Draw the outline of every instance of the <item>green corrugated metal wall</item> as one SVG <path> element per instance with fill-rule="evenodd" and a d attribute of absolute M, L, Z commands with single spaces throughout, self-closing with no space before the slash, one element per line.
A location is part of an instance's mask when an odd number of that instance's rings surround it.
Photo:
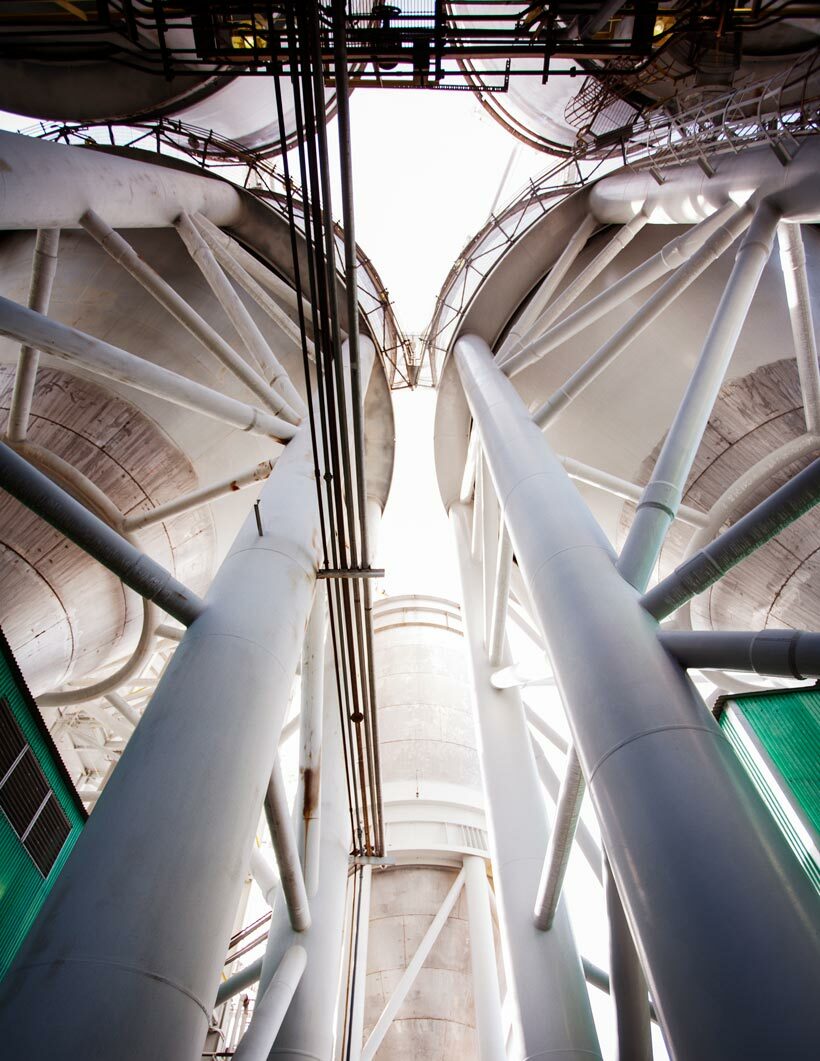
<path fill-rule="evenodd" d="M 731 698 L 731 702 L 743 716 L 806 817 L 820 834 L 820 689 L 798 689 L 772 693 L 739 695 Z M 723 711 L 719 723 L 775 818 L 804 869 L 820 893 L 820 866 L 798 832 L 794 828 L 781 802 L 750 753 L 742 730 L 729 712 Z"/>
<path fill-rule="evenodd" d="M 6 698 L 15 716 L 71 826 L 71 831 L 47 878 L 43 878 L 4 815 L 0 813 L 0 979 L 4 975 L 33 922 L 45 898 L 59 873 L 81 830 L 85 820 L 63 770 L 56 760 L 54 752 L 33 714 L 33 707 L 21 680 L 4 652 L 0 650 L 0 697 Z"/>

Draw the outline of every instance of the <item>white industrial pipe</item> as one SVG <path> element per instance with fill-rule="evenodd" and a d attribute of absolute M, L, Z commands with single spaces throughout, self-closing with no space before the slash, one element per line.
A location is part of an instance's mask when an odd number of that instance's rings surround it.
<path fill-rule="evenodd" d="M 536 927 L 542 930 L 549 930 L 552 926 L 569 860 L 570 852 L 580 813 L 585 787 L 584 779 L 575 748 L 570 746 L 566 759 L 564 772 L 556 804 L 556 810 L 535 902 L 534 916 Z"/>
<path fill-rule="evenodd" d="M 782 222 L 778 226 L 778 240 L 789 313 L 804 406 L 807 432 L 816 434 L 820 429 L 820 370 L 818 366 L 817 345 L 813 319 L 811 298 L 806 268 L 806 257 L 799 225 Z"/>
<path fill-rule="evenodd" d="M 294 824 L 298 849 L 308 898 L 316 894 L 319 881 L 321 810 L 321 771 L 322 727 L 327 610 L 326 589 L 324 583 L 318 583 L 307 631 L 302 657 L 301 690 L 299 774 L 294 811 Z"/>
<path fill-rule="evenodd" d="M 25 343 L 20 349 L 8 421 L 7 432 L 10 442 L 23 442 L 26 437 L 39 360 L 39 352 Z M 37 234 L 35 245 L 28 307 L 40 313 L 47 314 L 58 258 L 60 229 L 40 229 Z"/>
<path fill-rule="evenodd" d="M 292 438 L 297 428 L 289 423 L 121 349 L 0 297 L 0 333 L 83 367 L 96 374 L 122 383 L 243 430 L 272 437 L 280 441 Z"/>
<path fill-rule="evenodd" d="M 267 1061 L 271 1049 L 306 968 L 307 953 L 303 946 L 294 945 L 287 950 L 263 994 L 256 1002 L 252 1019 L 233 1056 L 236 1061 Z"/>
<path fill-rule="evenodd" d="M 473 855 L 466 855 L 463 860 L 463 866 L 470 935 L 470 953 L 476 1026 L 480 1061 L 506 1061 L 505 1038 L 502 1021 L 501 999 L 498 980 L 497 963 L 488 893 L 488 882 L 483 858 Z"/>
<path fill-rule="evenodd" d="M 310 927 L 311 916 L 298 849 L 291 819 L 278 755 L 274 761 L 264 801 L 265 811 L 275 852 L 284 896 L 293 930 L 303 932 Z"/>

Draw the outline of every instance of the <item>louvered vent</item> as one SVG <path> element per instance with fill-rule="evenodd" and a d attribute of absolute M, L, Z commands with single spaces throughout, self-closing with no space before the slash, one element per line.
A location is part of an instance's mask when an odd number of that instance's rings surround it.
<path fill-rule="evenodd" d="M 17 721 L 4 697 L 0 702 L 0 808 L 42 876 L 47 877 L 70 832 L 71 827 Z"/>

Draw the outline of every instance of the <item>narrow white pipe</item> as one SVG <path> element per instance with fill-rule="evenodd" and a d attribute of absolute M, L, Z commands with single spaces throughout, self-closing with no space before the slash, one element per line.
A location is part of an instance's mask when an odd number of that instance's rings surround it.
<path fill-rule="evenodd" d="M 476 1026 L 480 1061 L 506 1061 L 506 1054 L 496 956 L 484 858 L 468 854 L 463 861 L 470 939 L 470 953 Z"/>
<path fill-rule="evenodd" d="M 464 884 L 465 873 L 463 868 L 458 874 L 400 979 L 377 1021 L 362 1051 L 362 1061 L 372 1061 L 415 979 L 447 920 L 452 910 Z"/>
<path fill-rule="evenodd" d="M 751 210 L 744 207 L 709 237 L 693 255 L 681 265 L 666 281 L 609 340 L 587 359 L 553 395 L 533 413 L 533 420 L 543 429 L 591 383 L 641 334 L 715 261 L 722 255 L 749 225 L 752 217 Z"/>
<path fill-rule="evenodd" d="M 236 1061 L 266 1061 L 306 967 L 307 953 L 303 947 L 295 944 L 287 950 L 261 998 L 257 1000 L 251 1022 L 233 1056 Z"/>
<path fill-rule="evenodd" d="M 156 271 L 143 260 L 126 240 L 93 211 L 87 211 L 79 221 L 84 229 L 114 261 L 120 265 L 146 290 L 191 334 L 258 398 L 274 413 L 294 422 L 298 421 L 298 416 L 281 395 L 276 394 L 256 370 L 241 357 L 208 322 L 203 319 Z"/>
<path fill-rule="evenodd" d="M 297 430 L 292 424 L 225 395 L 68 326 L 59 323 L 0 296 L 0 334 L 34 346 L 57 357 L 82 366 L 94 374 L 117 381 L 245 431 L 270 436 L 280 441 L 291 439 Z"/>
<path fill-rule="evenodd" d="M 534 909 L 534 921 L 537 928 L 543 931 L 552 927 L 559 900 L 582 803 L 585 785 L 576 751 L 572 746 L 568 752 L 556 806 L 556 811 L 546 853 Z"/>
<path fill-rule="evenodd" d="M 248 486 L 266 480 L 270 475 L 275 461 L 264 460 L 252 468 L 208 486 L 197 489 L 151 509 L 126 516 L 123 522 L 124 529 L 132 531 L 156 524 L 179 514 L 193 510 L 221 497 L 227 496 Z"/>
<path fill-rule="evenodd" d="M 778 225 L 778 241 L 782 268 L 805 413 L 807 432 L 817 433 L 820 428 L 820 371 L 818 367 L 817 344 L 813 320 L 811 298 L 807 275 L 805 250 L 799 225 L 782 222 Z"/>
<path fill-rule="evenodd" d="M 138 724 L 141 717 L 140 713 L 120 694 L 116 692 L 107 693 L 105 698 L 111 706 L 123 716 L 130 725 L 133 730 Z M 183 629 L 180 633 L 184 633 Z"/>
<path fill-rule="evenodd" d="M 544 312 L 564 278 L 598 224 L 594 216 L 587 214 L 576 231 L 571 237 L 558 258 L 505 339 L 499 351 L 499 363 L 504 363 L 513 358 L 522 348 L 527 340 L 529 331 Z"/>
<path fill-rule="evenodd" d="M 176 642 L 181 642 L 185 632 L 184 628 L 176 627 L 164 623 L 158 625 L 155 629 L 155 636 Z"/>
<path fill-rule="evenodd" d="M 301 810 L 301 814 L 294 813 L 298 850 L 303 872 L 307 896 L 312 899 L 317 893 L 319 881 L 321 814 L 321 765 L 325 648 L 327 618 L 326 587 L 319 581 L 308 625 L 302 657 L 301 690 L 299 779 L 295 806 Z"/>
<path fill-rule="evenodd" d="M 505 637 L 513 557 L 512 543 L 502 522 L 498 548 L 488 647 L 488 655 L 491 666 L 497 666 L 501 662 Z"/>
<path fill-rule="evenodd" d="M 244 304 L 226 276 L 207 243 L 189 215 L 182 213 L 175 223 L 178 232 L 193 260 L 200 270 L 217 299 L 233 325 L 250 356 L 262 367 L 274 362 L 278 365 L 267 342 Z M 272 393 L 280 407 L 274 411 L 296 423 L 300 421 L 298 413 L 274 390 L 268 387 L 269 397 Z"/>
<path fill-rule="evenodd" d="M 251 851 L 250 866 L 251 874 L 259 887 L 263 897 L 268 906 L 272 907 L 280 887 L 280 879 L 274 867 L 254 841 Z"/>
<path fill-rule="evenodd" d="M 367 977 L 367 965 L 371 902 L 372 865 L 365 865 L 361 867 L 360 886 L 360 895 L 357 918 L 358 930 L 355 942 L 356 954 L 355 960 L 356 976 L 351 1008 L 349 1028 L 349 1061 L 361 1061 L 362 1056 Z"/>
<path fill-rule="evenodd" d="M 672 240 L 659 251 L 608 288 L 585 303 L 559 323 L 553 326 L 525 345 L 514 355 L 503 360 L 503 370 L 507 376 L 514 375 L 581 331 L 686 261 L 702 244 L 738 208 L 730 202 L 711 216 Z"/>
<path fill-rule="evenodd" d="M 277 756 L 274 763 L 265 798 L 265 811 L 277 860 L 283 891 L 289 914 L 291 925 L 294 931 L 302 932 L 310 927 L 311 919 L 309 904 L 296 841 L 290 815 L 281 767 Z"/>
<path fill-rule="evenodd" d="M 7 434 L 12 443 L 26 440 L 31 407 L 36 380 L 39 358 L 38 349 L 24 343 L 20 349 L 8 421 Z M 40 229 L 36 235 L 28 307 L 40 313 L 47 313 L 57 266 L 60 229 Z"/>
<path fill-rule="evenodd" d="M 524 708 L 526 718 L 530 727 L 542 735 L 554 746 L 563 753 L 567 753 L 570 746 L 569 742 L 548 724 L 539 714 L 526 704 Z"/>

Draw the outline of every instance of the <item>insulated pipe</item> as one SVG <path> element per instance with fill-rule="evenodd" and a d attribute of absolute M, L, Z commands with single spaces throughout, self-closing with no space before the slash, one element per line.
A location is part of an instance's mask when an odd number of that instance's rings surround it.
<path fill-rule="evenodd" d="M 201 211 L 217 225 L 235 225 L 242 217 L 242 194 L 232 183 L 185 168 L 177 169 L 167 157 L 160 165 L 85 147 L 59 145 L 27 136 L 1 131 L 0 136 L 0 211 L 5 229 L 20 230 L 52 228 L 75 229 L 79 227 L 79 218 L 92 206 L 115 228 L 154 228 L 170 226 L 181 211 Z"/>
<path fill-rule="evenodd" d="M 752 671 L 761 675 L 789 677 L 800 680 L 820 677 L 820 634 L 787 629 L 767 629 L 759 632 L 739 631 L 662 631 L 659 636 L 662 644 L 684 668 Z"/>
<path fill-rule="evenodd" d="M 283 903 L 275 908 L 260 982 L 264 987 L 281 954 L 294 943 L 303 945 L 308 953 L 308 966 L 270 1055 L 271 1061 L 327 1061 L 333 1056 L 334 1020 L 340 988 L 340 977 L 344 931 L 349 854 L 351 841 L 349 810 L 345 796 L 345 775 L 340 710 L 337 692 L 332 647 L 326 647 L 323 707 L 323 769 L 319 886 L 312 908 L 312 924 L 305 933 L 296 934 L 291 927 Z"/>
<path fill-rule="evenodd" d="M 449 511 L 456 542 L 462 591 L 462 612 L 469 655 L 472 690 L 501 937 L 508 992 L 511 1002 L 515 1057 L 534 1058 L 555 1054 L 578 1061 L 601 1055 L 565 902 L 560 904 L 552 932 L 538 932 L 532 921 L 532 905 L 549 836 L 548 818 L 535 767 L 520 694 L 516 689 L 497 691 L 489 683 L 491 668 L 482 642 L 482 587 L 480 566 L 470 557 L 469 508 L 457 503 Z"/>
<path fill-rule="evenodd" d="M 752 212 L 742 207 L 738 212 L 709 237 L 695 253 L 676 270 L 656 292 L 652 294 L 636 312 L 610 339 L 585 361 L 553 395 L 533 413 L 533 420 L 544 429 L 645 330 L 715 261 L 721 256 L 750 224 Z"/>
<path fill-rule="evenodd" d="M 271 1049 L 306 968 L 307 953 L 302 946 L 294 945 L 287 950 L 261 998 L 257 998 L 252 1019 L 233 1056 L 236 1061 L 267 1061 Z"/>
<path fill-rule="evenodd" d="M 216 1009 L 238 993 L 251 986 L 259 980 L 263 959 L 261 957 L 229 977 L 220 984 L 215 1001 L 214 1008 Z"/>
<path fill-rule="evenodd" d="M 617 307 L 689 259 L 712 233 L 737 209 L 732 202 L 676 238 L 659 251 L 599 294 L 591 299 L 561 321 L 530 341 L 515 354 L 502 362 L 505 374 L 513 376 Z"/>
<path fill-rule="evenodd" d="M 216 483 L 197 489 L 156 507 L 123 517 L 123 526 L 125 530 L 132 531 L 156 524 L 179 514 L 193 510 L 219 498 L 229 495 L 245 487 L 266 480 L 270 475 L 275 461 L 266 460 L 245 471 Z"/>
<path fill-rule="evenodd" d="M 512 545 L 503 523 L 500 528 L 500 539 L 497 556 L 488 645 L 488 657 L 491 665 L 496 666 L 501 662 L 506 634 L 506 621 L 509 599 L 513 557 Z"/>
<path fill-rule="evenodd" d="M 0 296 L 0 334 L 29 344 L 105 378 L 115 380 L 142 391 L 254 434 L 268 435 L 280 441 L 292 438 L 296 430 L 292 424 L 220 393 L 187 378 L 70 327 L 66 326 Z"/>
<path fill-rule="evenodd" d="M 681 501 L 685 485 L 764 268 L 770 255 L 779 219 L 779 213 L 764 201 L 757 209 L 750 227 L 737 252 L 735 263 L 703 346 L 701 354 L 640 501 L 619 558 L 618 567 L 631 584 L 642 592 L 657 561 L 665 535 Z"/>
<path fill-rule="evenodd" d="M 301 687 L 299 777 L 294 808 L 294 820 L 297 846 L 303 873 L 307 898 L 316 896 L 319 882 L 322 724 L 324 668 L 327 619 L 326 589 L 324 583 L 318 583 L 306 635 L 302 658 Z"/>
<path fill-rule="evenodd" d="M 7 427 L 8 438 L 14 443 L 26 440 L 31 406 L 36 380 L 39 357 L 39 351 L 24 343 L 19 354 Z M 35 244 L 28 304 L 29 308 L 43 314 L 47 313 L 58 259 L 60 229 L 39 229 Z"/>
<path fill-rule="evenodd" d="M 546 639 L 607 852 L 674 1058 L 723 1061 L 758 1056 L 812 1056 L 818 1036 L 816 992 L 820 952 L 813 930 L 817 897 L 730 747 L 688 679 L 659 643 L 656 626 L 640 607 L 636 593 L 617 572 L 613 551 L 483 340 L 470 336 L 455 343 L 455 358 L 512 540 Z"/>
<path fill-rule="evenodd" d="M 555 816 L 546 852 L 534 908 L 534 919 L 536 927 L 542 931 L 549 930 L 552 926 L 561 892 L 571 849 L 579 817 L 585 789 L 583 776 L 575 749 L 570 747 L 565 764 L 565 769 L 557 799 Z"/>
<path fill-rule="evenodd" d="M 640 602 L 649 614 L 659 621 L 665 618 L 687 601 L 702 592 L 722 577 L 725 573 L 816 505 L 820 499 L 820 459 L 817 459 L 773 493 L 706 546 L 687 559 L 643 596 Z"/>
<path fill-rule="evenodd" d="M 299 656 L 314 590 L 319 522 L 310 432 L 305 426 L 283 453 L 260 496 L 261 537 L 250 512 L 208 592 L 206 609 L 187 632 L 164 673 L 104 792 L 0 987 L 0 1035 L 11 1056 L 67 1061 L 86 1056 L 134 1061 L 158 1058 L 193 1061 L 200 1058 L 255 831 Z M 229 712 L 241 692 L 241 725 Z"/>
<path fill-rule="evenodd" d="M 559 456 L 560 462 L 572 479 L 586 484 L 618 497 L 636 502 L 640 500 L 643 490 L 641 486 L 569 457 Z M 680 504 L 676 516 L 679 521 L 694 527 L 704 527 L 708 520 L 708 514 L 691 506 Z M 538 422 L 537 413 L 533 413 L 533 419 Z"/>
<path fill-rule="evenodd" d="M 806 268 L 806 257 L 799 225 L 781 222 L 778 227 L 778 242 L 794 344 L 804 406 L 807 431 L 814 434 L 820 431 L 820 370 L 818 366 L 817 345 L 813 320 L 811 298 Z"/>
<path fill-rule="evenodd" d="M 276 871 L 267 858 L 254 841 L 251 849 L 250 864 L 250 871 L 260 890 L 264 899 L 268 906 L 273 907 L 280 885 L 280 879 Z"/>
<path fill-rule="evenodd" d="M 463 859 L 464 880 L 468 911 L 470 954 L 476 1027 L 480 1061 L 506 1061 L 506 1054 L 496 956 L 490 907 L 488 882 L 484 859 L 475 855 L 466 855 Z"/>
<path fill-rule="evenodd" d="M 265 366 L 274 361 L 282 373 L 281 366 L 275 360 L 268 344 L 251 315 L 226 276 L 207 243 L 189 215 L 182 213 L 174 224 L 191 257 L 197 266 L 234 327 L 247 351 L 259 366 Z M 266 386 L 254 372 L 254 376 L 267 393 L 266 403 L 277 413 L 297 425 L 300 421 L 299 413 L 271 386 Z"/>
<path fill-rule="evenodd" d="M 298 419 L 295 412 L 237 352 L 149 265 L 137 253 L 125 239 L 93 211 L 87 211 L 80 220 L 82 227 L 114 261 L 120 265 L 146 290 L 191 334 L 208 350 L 271 411 L 293 421 Z"/>
<path fill-rule="evenodd" d="M 618 1061 L 652 1061 L 653 1054 L 650 1022 L 651 1018 L 646 980 L 608 858 L 604 856 L 603 863 L 604 885 L 609 930 L 610 954 L 610 993 L 614 1003 L 618 1046 Z"/>
<path fill-rule="evenodd" d="M 143 597 L 157 604 L 184 625 L 189 625 L 203 612 L 203 602 L 164 568 L 133 545 L 6 445 L 0 442 L 0 486 L 108 569 Z"/>
<path fill-rule="evenodd" d="M 540 319 L 558 289 L 566 274 L 598 225 L 595 218 L 588 213 L 570 238 L 560 255 L 523 310 L 505 339 L 500 349 L 499 357 L 505 361 L 513 356 L 522 348 L 532 329 Z"/>
<path fill-rule="evenodd" d="M 364 1045 L 361 1056 L 362 1061 L 373 1061 L 389 1028 L 399 1011 L 420 970 L 442 930 L 461 892 L 464 882 L 465 872 L 463 868 L 458 874 L 406 967 Z"/>
<path fill-rule="evenodd" d="M 283 892 L 289 915 L 291 925 L 296 932 L 303 932 L 310 927 L 311 917 L 301 864 L 293 826 L 291 822 L 286 792 L 278 756 L 274 762 L 264 801 L 264 808 L 276 857 Z"/>

